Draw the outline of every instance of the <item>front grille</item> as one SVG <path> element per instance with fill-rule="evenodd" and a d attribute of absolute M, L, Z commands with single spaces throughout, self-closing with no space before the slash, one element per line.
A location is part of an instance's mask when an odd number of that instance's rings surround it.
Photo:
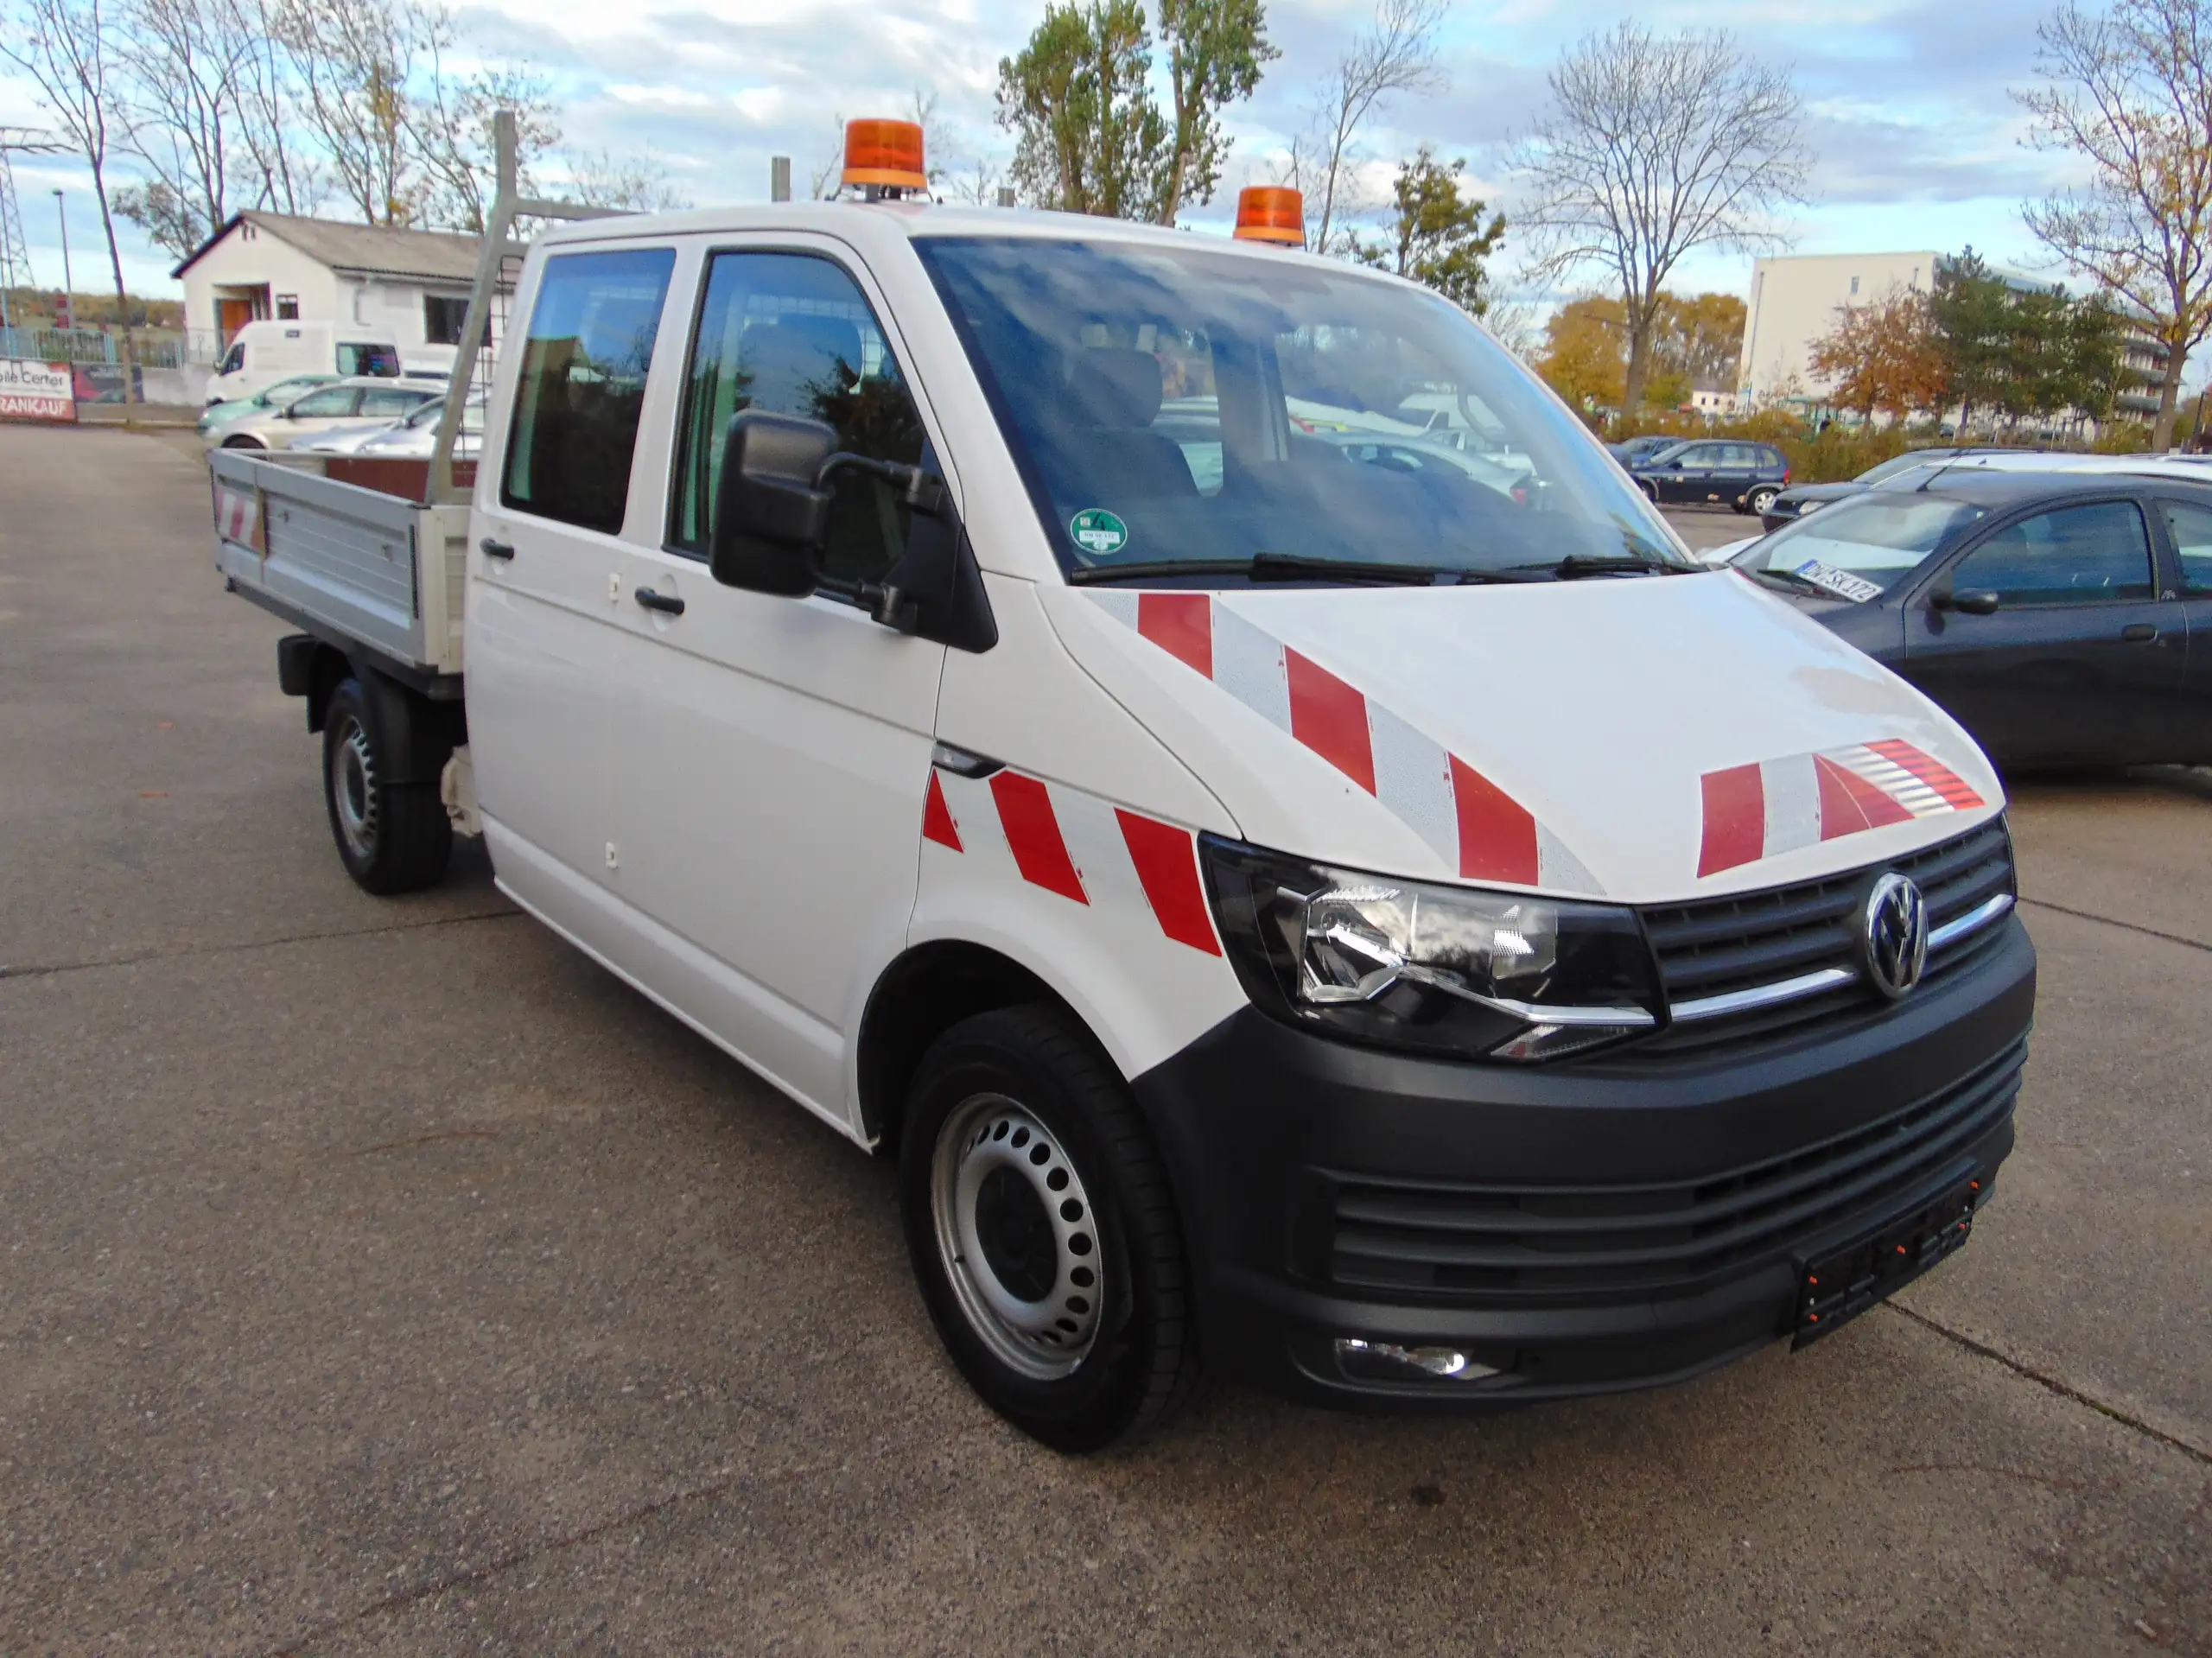
<path fill-rule="evenodd" d="M 2025 1053 L 2023 1039 L 1955 1085 L 1883 1120 L 1788 1155 L 1692 1183 L 1600 1187 L 1469 1186 L 1344 1178 L 1336 1186 L 1329 1274 L 1340 1286 L 1491 1303 L 1540 1298 L 1550 1301 L 1689 1293 L 1860 1226 L 1872 1227 L 1908 1204 L 2010 1121 Z"/>
<path fill-rule="evenodd" d="M 1831 967 L 1858 972 L 1859 912 L 1872 873 L 1891 868 L 1910 877 L 1923 891 L 1932 931 L 2015 886 L 2010 838 L 2001 816 L 1960 836 L 1895 861 L 1796 885 L 1691 904 L 1648 909 L 1643 913 L 1669 1005 L 1769 985 Z M 1730 1046 L 1865 1014 L 1885 1005 L 1862 978 L 1795 1001 L 1708 1019 L 1681 1021 L 1641 1045 L 1636 1051 L 1681 1053 Z M 1933 983 L 1977 956 L 1995 942 L 2000 930 L 1990 925 L 1931 954 L 1923 983 Z"/>

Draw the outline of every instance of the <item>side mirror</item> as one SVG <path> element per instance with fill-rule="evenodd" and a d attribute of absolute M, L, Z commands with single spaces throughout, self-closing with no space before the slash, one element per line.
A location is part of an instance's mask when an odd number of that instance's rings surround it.
<path fill-rule="evenodd" d="M 1954 590 L 1940 589 L 1930 596 L 1931 607 L 1939 611 L 1950 611 L 1969 615 L 1986 616 L 1995 613 L 2000 607 L 2000 596 L 1993 591 L 1977 589 Z"/>
<path fill-rule="evenodd" d="M 817 483 L 823 465 L 836 450 L 836 434 L 825 423 L 766 411 L 745 410 L 733 416 L 725 435 L 709 559 L 713 579 L 722 584 L 785 596 L 804 597 L 814 592 L 819 581 L 818 553 L 826 531 L 829 495 Z"/>

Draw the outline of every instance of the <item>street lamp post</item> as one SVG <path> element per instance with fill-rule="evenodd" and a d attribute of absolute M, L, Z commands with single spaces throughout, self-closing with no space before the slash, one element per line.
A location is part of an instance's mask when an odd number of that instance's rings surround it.
<path fill-rule="evenodd" d="M 65 269 L 64 302 L 67 308 L 69 327 L 74 327 L 73 281 L 71 276 L 67 228 L 65 190 L 56 187 L 52 192 L 56 201 Z"/>

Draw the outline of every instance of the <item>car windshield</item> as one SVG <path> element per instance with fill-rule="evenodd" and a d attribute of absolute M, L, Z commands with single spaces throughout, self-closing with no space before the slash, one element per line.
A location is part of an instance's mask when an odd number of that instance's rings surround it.
<path fill-rule="evenodd" d="M 1389 565 L 1418 573 L 1549 572 L 1570 559 L 1694 569 L 1663 521 L 1569 413 L 1469 318 L 1446 301 L 1369 276 L 1203 250 L 1010 238 L 924 238 L 916 244 L 963 335 L 1063 567 L 1078 580 L 1111 579 L 1117 569 L 1158 576 L 1160 564 L 1192 563 L 1192 576 L 1237 577 L 1244 562 Z"/>
<path fill-rule="evenodd" d="M 1747 573 L 1829 588 L 1845 597 L 1863 598 L 1867 584 L 1884 591 L 1984 515 L 1986 508 L 1935 493 L 1877 493 L 1855 497 L 1802 518 L 1759 541 L 1734 562 Z"/>

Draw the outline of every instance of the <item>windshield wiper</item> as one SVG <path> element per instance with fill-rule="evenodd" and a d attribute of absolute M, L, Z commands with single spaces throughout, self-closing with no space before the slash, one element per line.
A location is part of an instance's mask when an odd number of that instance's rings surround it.
<path fill-rule="evenodd" d="M 1783 584 L 1791 588 L 1830 598 L 1836 596 L 1811 580 L 1796 571 L 1779 568 L 1758 568 L 1738 567 L 1753 577 Z"/>
<path fill-rule="evenodd" d="M 1672 575 L 1692 573 L 1687 567 L 1649 555 L 1637 554 L 1604 556 L 1570 554 L 1555 563 L 1518 566 L 1518 569 L 1547 572 L 1562 581 L 1598 575 L 1647 573 Z"/>
<path fill-rule="evenodd" d="M 1263 551 L 1246 559 L 1159 560 L 1125 564 L 1090 566 L 1073 570 L 1067 578 L 1074 584 L 1187 575 L 1242 575 L 1255 582 L 1335 579 L 1395 584 L 1431 585 L 1446 579 L 1459 582 L 1527 580 L 1522 576 L 1506 572 L 1308 556 Z"/>

